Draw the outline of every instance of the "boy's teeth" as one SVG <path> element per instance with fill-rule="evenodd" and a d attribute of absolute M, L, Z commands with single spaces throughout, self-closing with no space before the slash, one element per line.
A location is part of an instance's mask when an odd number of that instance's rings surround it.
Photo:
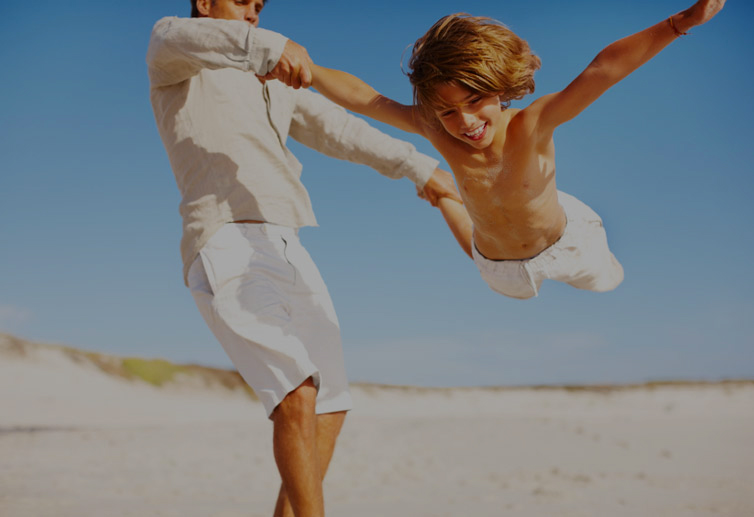
<path fill-rule="evenodd" d="M 465 133 L 466 136 L 472 137 L 472 138 L 480 135 L 484 129 L 485 127 L 485 125 L 483 125 L 481 126 L 472 132 Z"/>

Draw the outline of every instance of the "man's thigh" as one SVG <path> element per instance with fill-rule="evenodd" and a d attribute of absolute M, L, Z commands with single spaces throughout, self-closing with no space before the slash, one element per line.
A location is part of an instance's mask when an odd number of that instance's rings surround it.
<path fill-rule="evenodd" d="M 317 413 L 323 413 L 350 409 L 351 403 L 343 361 L 338 323 L 329 295 L 316 267 L 293 230 L 272 225 L 226 225 L 205 246 L 190 270 L 189 284 L 201 313 L 238 370 L 258 395 L 269 415 L 286 395 L 311 376 L 318 388 Z"/>

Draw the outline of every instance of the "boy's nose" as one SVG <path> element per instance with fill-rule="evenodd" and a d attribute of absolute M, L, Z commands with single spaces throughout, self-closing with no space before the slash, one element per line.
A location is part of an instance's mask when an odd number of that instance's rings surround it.
<path fill-rule="evenodd" d="M 476 122 L 476 118 L 473 114 L 462 112 L 461 114 L 461 118 L 462 122 L 466 129 L 472 129 L 472 127 Z"/>
<path fill-rule="evenodd" d="M 259 18 L 258 14 L 255 9 L 253 5 L 252 6 L 248 11 L 247 9 L 246 17 L 245 17 L 247 22 L 251 23 L 252 25 L 257 26 Z"/>

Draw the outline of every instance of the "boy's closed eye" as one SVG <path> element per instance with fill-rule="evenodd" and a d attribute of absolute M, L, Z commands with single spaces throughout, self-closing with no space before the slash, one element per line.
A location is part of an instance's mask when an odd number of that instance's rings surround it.
<path fill-rule="evenodd" d="M 465 105 L 470 106 L 474 106 L 478 104 L 484 98 L 481 96 L 475 96 L 465 102 Z M 457 108 L 454 108 L 439 112 L 441 113 L 438 115 L 443 118 L 446 118 L 454 114 Z"/>

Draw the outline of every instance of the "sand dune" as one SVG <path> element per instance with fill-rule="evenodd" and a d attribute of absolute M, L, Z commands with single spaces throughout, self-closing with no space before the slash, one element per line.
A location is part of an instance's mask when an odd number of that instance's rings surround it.
<path fill-rule="evenodd" d="M 326 503 L 331 517 L 438 516 L 548 516 L 725 516 L 746 517 L 754 515 L 754 382 L 670 383 L 624 387 L 439 389 L 354 385 L 356 408 L 348 417 L 326 484 Z M 34 344 L 0 333 L 0 517 L 271 516 L 278 481 L 271 452 L 271 427 L 261 408 L 233 372 L 117 358 L 57 346 Z"/>

